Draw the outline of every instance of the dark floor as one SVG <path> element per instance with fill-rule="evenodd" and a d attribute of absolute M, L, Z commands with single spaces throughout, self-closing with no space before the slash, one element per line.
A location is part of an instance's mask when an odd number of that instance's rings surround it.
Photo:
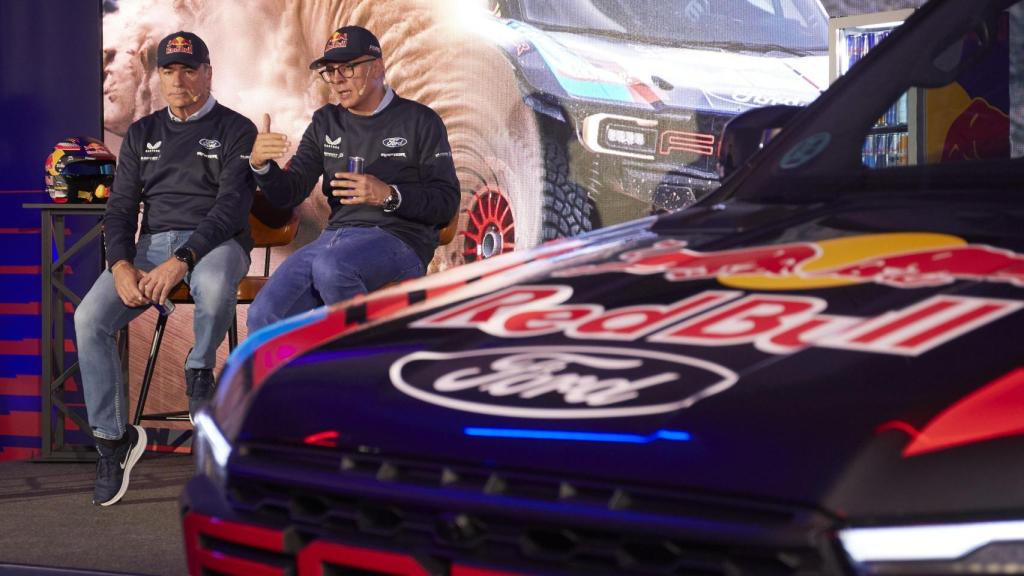
<path fill-rule="evenodd" d="M 184 575 L 186 570 L 177 505 L 178 495 L 193 472 L 191 455 L 146 453 L 132 472 L 130 486 L 122 501 L 110 507 L 95 507 L 91 503 L 95 463 L 36 463 L 23 461 L 0 463 L 0 572 L 8 565 L 46 566 L 150 575 Z"/>

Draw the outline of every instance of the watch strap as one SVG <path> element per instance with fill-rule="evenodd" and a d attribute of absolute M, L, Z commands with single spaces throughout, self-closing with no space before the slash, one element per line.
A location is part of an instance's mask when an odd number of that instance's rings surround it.
<path fill-rule="evenodd" d="M 402 199 L 401 194 L 396 185 L 390 185 L 392 192 L 385 200 L 382 205 L 383 211 L 389 213 L 396 211 L 401 204 Z"/>
<path fill-rule="evenodd" d="M 189 248 L 183 246 L 175 250 L 173 254 L 176 259 L 186 264 L 190 272 L 192 271 L 196 263 L 195 253 Z"/>

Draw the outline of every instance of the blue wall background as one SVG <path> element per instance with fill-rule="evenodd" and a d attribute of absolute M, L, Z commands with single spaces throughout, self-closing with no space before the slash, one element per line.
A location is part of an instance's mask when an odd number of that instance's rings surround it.
<path fill-rule="evenodd" d="M 42 324 L 39 316 L 41 255 L 39 211 L 22 208 L 23 203 L 50 202 L 42 187 L 44 160 L 59 139 L 76 134 L 102 137 L 102 83 L 101 0 L 1 0 L 0 5 L 0 36 L 4 43 L 0 55 L 0 247 L 0 433 L 0 460 L 24 458 L 37 454 L 40 448 L 39 345 Z M 96 276 L 95 264 L 98 260 L 98 250 L 82 255 L 72 264 L 69 282 L 80 295 Z M 70 232 L 69 243 L 86 231 L 95 219 L 78 218 L 69 220 Z"/>

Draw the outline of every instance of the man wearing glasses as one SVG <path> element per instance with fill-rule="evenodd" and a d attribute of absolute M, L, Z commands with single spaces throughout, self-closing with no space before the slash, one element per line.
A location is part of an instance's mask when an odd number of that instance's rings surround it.
<path fill-rule="evenodd" d="M 291 148 L 286 135 L 270 132 L 270 117 L 264 114 L 263 127 L 254 144 L 250 160 L 258 184 L 271 202 L 280 207 L 297 207 L 311 192 L 318 178 L 322 177 L 322 191 L 328 199 L 331 217 L 319 238 L 295 252 L 278 268 L 248 310 L 249 333 L 288 316 L 370 292 L 389 283 L 423 275 L 437 245 L 439 232 L 458 210 L 460 193 L 445 127 L 439 116 L 427 106 L 401 97 L 385 84 L 383 55 L 377 38 L 363 27 L 349 26 L 337 29 L 325 45 L 323 56 L 310 65 L 328 84 L 340 103 L 317 109 L 289 163 L 282 169 L 277 163 Z"/>

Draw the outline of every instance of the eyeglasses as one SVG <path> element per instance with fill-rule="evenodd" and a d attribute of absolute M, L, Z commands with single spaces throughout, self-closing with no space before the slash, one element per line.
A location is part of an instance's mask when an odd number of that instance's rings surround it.
<path fill-rule="evenodd" d="M 355 73 L 355 68 L 362 64 L 376 60 L 376 58 L 373 58 L 357 62 L 333 66 L 327 66 L 319 71 L 319 74 L 324 81 L 330 82 L 332 78 L 339 74 L 344 78 L 349 79 L 354 77 Z"/>

